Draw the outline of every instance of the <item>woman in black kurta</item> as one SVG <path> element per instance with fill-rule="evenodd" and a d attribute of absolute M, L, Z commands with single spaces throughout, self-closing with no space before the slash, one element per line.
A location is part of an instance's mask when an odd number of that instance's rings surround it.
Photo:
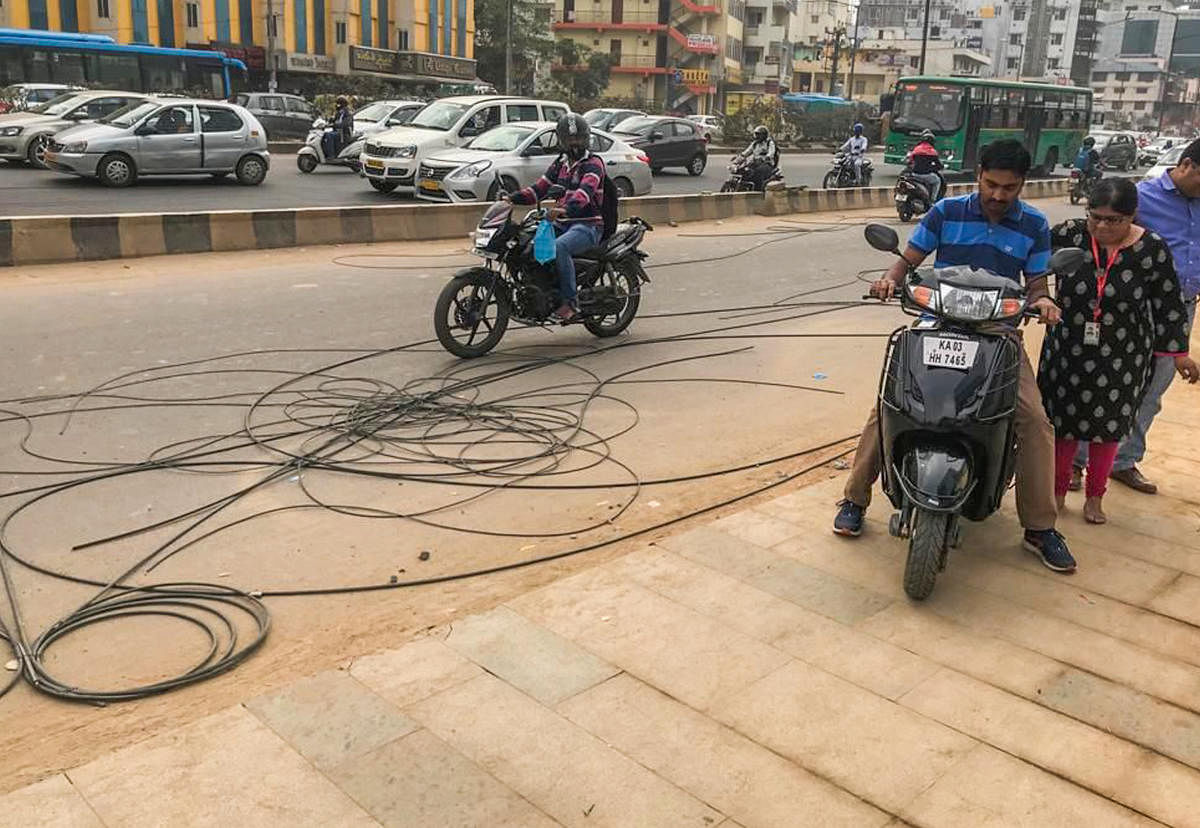
<path fill-rule="evenodd" d="M 1090 443 L 1084 518 L 1092 523 L 1105 523 L 1101 502 L 1120 440 L 1129 432 L 1155 355 L 1173 355 L 1181 371 L 1196 368 L 1187 355 L 1187 316 L 1168 245 L 1161 237 L 1133 223 L 1137 196 L 1136 187 L 1126 179 L 1107 179 L 1097 184 L 1089 200 L 1087 219 L 1071 219 L 1052 229 L 1052 248 L 1077 247 L 1084 249 L 1087 261 L 1075 274 L 1059 278 L 1058 299 L 1063 311 L 1063 322 L 1046 333 L 1037 377 L 1047 414 L 1056 431 L 1056 493 L 1061 509 L 1069 486 L 1074 454 L 1079 440 Z"/>

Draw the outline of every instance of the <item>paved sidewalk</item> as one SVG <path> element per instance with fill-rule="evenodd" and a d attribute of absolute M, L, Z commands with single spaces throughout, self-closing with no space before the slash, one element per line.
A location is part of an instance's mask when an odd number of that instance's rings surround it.
<path fill-rule="evenodd" d="M 842 475 L 718 519 L 551 584 L 394 649 L 356 659 L 347 669 L 321 673 L 0 797 L 0 826 L 601 825 L 691 826 L 822 825 L 1200 825 L 1200 521 L 1197 389 L 1176 385 L 1154 430 L 1148 473 L 1163 487 L 1157 498 L 1113 488 L 1104 528 L 1082 523 L 1080 496 L 1072 496 L 1062 525 L 1081 564 L 1076 576 L 1055 576 L 1022 550 L 1012 506 L 983 525 L 970 525 L 931 599 L 921 606 L 905 600 L 900 586 L 905 548 L 885 533 L 886 509 L 877 507 L 864 537 L 853 542 L 833 537 L 828 528 Z"/>

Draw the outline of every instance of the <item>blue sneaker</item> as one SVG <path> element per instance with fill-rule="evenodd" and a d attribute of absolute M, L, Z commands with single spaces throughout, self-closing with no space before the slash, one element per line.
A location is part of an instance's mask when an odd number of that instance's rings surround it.
<path fill-rule="evenodd" d="M 839 503 L 839 511 L 835 519 L 833 530 L 836 534 L 855 538 L 861 534 L 864 520 L 865 509 L 850 501 L 844 500 Z"/>
<path fill-rule="evenodd" d="M 1037 555 L 1046 567 L 1054 571 L 1068 574 L 1076 571 L 1076 562 L 1070 553 L 1064 538 L 1060 533 L 1054 529 L 1037 531 L 1027 530 L 1024 535 L 1023 545 L 1025 549 Z"/>

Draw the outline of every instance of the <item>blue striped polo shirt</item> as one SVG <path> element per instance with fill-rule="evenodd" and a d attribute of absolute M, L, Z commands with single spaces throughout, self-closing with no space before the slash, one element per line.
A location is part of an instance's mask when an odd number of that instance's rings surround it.
<path fill-rule="evenodd" d="M 925 216 L 909 240 L 909 245 L 927 255 L 937 249 L 935 267 L 966 266 L 985 269 L 1018 282 L 1043 275 L 1048 271 L 1051 251 L 1049 223 L 1045 215 L 1034 207 L 1017 200 L 999 222 L 991 223 L 983 213 L 978 192 L 969 195 L 943 199 Z"/>

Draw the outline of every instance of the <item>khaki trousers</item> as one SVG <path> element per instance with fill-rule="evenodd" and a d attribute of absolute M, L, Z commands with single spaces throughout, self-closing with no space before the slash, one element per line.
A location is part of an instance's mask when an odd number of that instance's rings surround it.
<path fill-rule="evenodd" d="M 1018 446 L 1015 471 L 1016 483 L 1016 505 L 1020 523 L 1025 529 L 1038 531 L 1054 528 L 1058 516 L 1054 492 L 1054 430 L 1045 413 L 1035 375 L 1027 354 L 1022 346 L 1015 423 Z M 882 462 L 877 407 L 872 407 L 857 448 L 854 462 L 844 490 L 844 498 L 864 508 L 870 504 L 872 488 L 880 474 Z"/>

